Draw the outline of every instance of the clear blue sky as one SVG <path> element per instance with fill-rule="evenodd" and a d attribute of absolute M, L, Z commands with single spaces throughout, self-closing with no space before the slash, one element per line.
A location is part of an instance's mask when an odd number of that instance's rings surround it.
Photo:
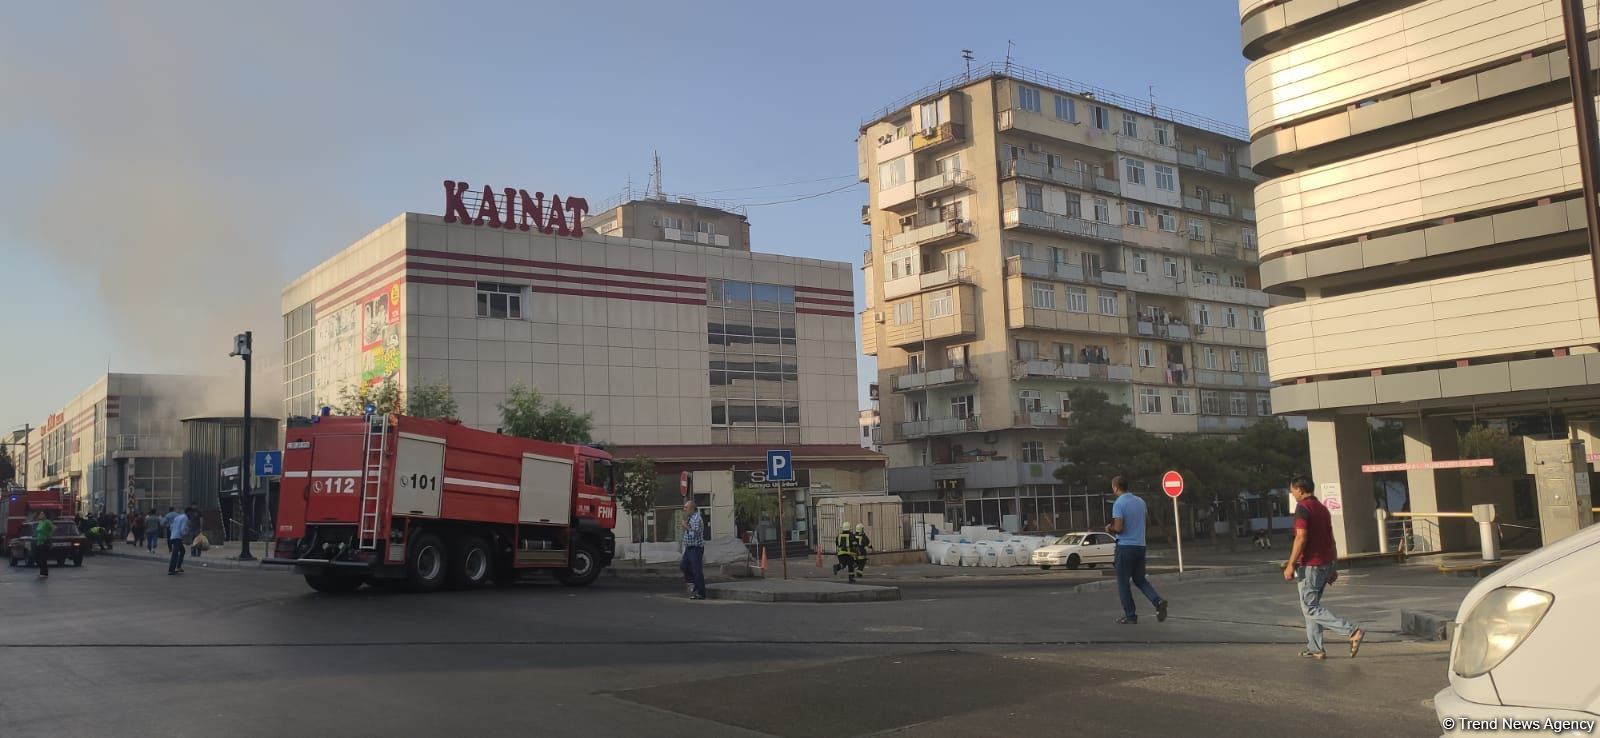
<path fill-rule="evenodd" d="M 1244 120 L 1236 1 L 1156 0 L 1120 3 L 1069 1 L 1057 3 L 924 2 L 897 8 L 864 3 L 504 3 L 298 2 L 0 3 L 0 388 L 0 430 L 39 421 L 106 370 L 238 373 L 238 362 L 225 359 L 233 333 L 249 328 L 272 340 L 279 336 L 278 293 L 287 281 L 402 211 L 439 212 L 441 179 L 527 184 L 600 201 L 648 174 L 652 150 L 661 152 L 668 191 L 695 193 L 837 177 L 827 181 L 707 195 L 756 202 L 787 199 L 848 184 L 855 171 L 854 140 L 861 117 L 898 97 L 962 70 L 960 48 L 973 48 L 980 62 L 1004 60 L 1010 40 L 1015 62 L 1141 97 L 1152 84 L 1159 102 L 1232 123 Z M 863 185 L 824 197 L 749 210 L 757 250 L 858 262 L 867 238 L 858 213 Z M 875 370 L 862 358 L 862 384 Z"/>

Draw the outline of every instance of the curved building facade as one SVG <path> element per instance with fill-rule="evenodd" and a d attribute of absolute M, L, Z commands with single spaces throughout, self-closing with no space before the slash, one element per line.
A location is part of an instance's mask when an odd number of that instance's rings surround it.
<path fill-rule="evenodd" d="M 1256 189 L 1262 285 L 1267 292 L 1293 299 L 1266 312 L 1266 336 L 1274 412 L 1307 415 L 1315 477 L 1329 492 L 1342 492 L 1341 550 L 1376 551 L 1379 534 L 1370 474 L 1369 419 L 1403 421 L 1409 492 L 1412 513 L 1467 510 L 1476 502 L 1455 471 L 1427 468 L 1430 462 L 1460 459 L 1456 435 L 1467 424 L 1534 414 L 1545 418 L 1542 435 L 1576 433 L 1593 444 L 1590 419 L 1600 414 L 1600 335 L 1582 195 L 1560 3 L 1554 0 L 1240 0 L 1251 159 L 1256 173 L 1266 178 Z M 1428 528 L 1433 544 L 1447 549 L 1474 545 L 1475 533 L 1446 525 Z M 1591 35 L 1596 5 L 1588 2 Z"/>

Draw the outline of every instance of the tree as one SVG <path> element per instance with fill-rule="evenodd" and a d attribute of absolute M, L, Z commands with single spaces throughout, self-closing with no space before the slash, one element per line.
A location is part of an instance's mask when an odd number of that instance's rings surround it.
<path fill-rule="evenodd" d="M 458 415 L 458 407 L 451 388 L 446 381 L 438 380 L 416 384 L 412 386 L 408 395 L 405 399 L 405 414 L 413 417 L 443 419 L 456 419 Z"/>
<path fill-rule="evenodd" d="M 1503 428 L 1478 424 L 1471 427 L 1459 437 L 1460 456 L 1465 459 L 1482 458 L 1493 458 L 1495 462 L 1492 469 L 1480 468 L 1462 469 L 1463 476 L 1518 475 L 1525 473 L 1524 449 L 1520 439 L 1514 438 Z"/>
<path fill-rule="evenodd" d="M 17 470 L 10 456 L 9 448 L 0 445 L 0 489 L 8 486 L 15 480 Z"/>
<path fill-rule="evenodd" d="M 639 563 L 643 563 L 642 545 L 644 537 L 642 533 L 644 521 L 655 504 L 657 477 L 654 460 L 640 456 L 624 460 L 620 465 L 618 482 L 615 488 L 618 503 L 633 521 L 635 538 L 639 545 Z"/>
<path fill-rule="evenodd" d="M 734 509 L 736 528 L 740 530 L 756 529 L 762 520 L 776 517 L 778 510 L 778 501 L 776 490 L 741 487 L 734 490 Z"/>
<path fill-rule="evenodd" d="M 339 400 L 332 410 L 335 414 L 347 416 L 360 416 L 366 414 L 365 408 L 369 403 L 375 407 L 375 414 L 382 415 L 401 413 L 405 407 L 401 391 L 397 383 L 392 379 L 387 379 L 376 385 L 363 384 L 347 386 L 340 390 Z"/>
<path fill-rule="evenodd" d="M 1123 475 L 1135 489 L 1153 489 L 1162 464 L 1160 449 L 1154 437 L 1128 423 L 1129 408 L 1111 402 L 1105 394 L 1097 390 L 1082 388 L 1070 391 L 1071 414 L 1061 442 L 1061 458 L 1067 462 L 1057 470 L 1056 477 L 1072 489 L 1107 489 L 1113 476 Z"/>
<path fill-rule="evenodd" d="M 499 405 L 502 417 L 503 432 L 510 435 L 558 443 L 585 444 L 591 442 L 592 426 L 592 415 L 588 413 L 579 414 L 567 405 L 559 402 L 548 403 L 537 390 L 519 384 L 510 388 L 506 400 Z"/>

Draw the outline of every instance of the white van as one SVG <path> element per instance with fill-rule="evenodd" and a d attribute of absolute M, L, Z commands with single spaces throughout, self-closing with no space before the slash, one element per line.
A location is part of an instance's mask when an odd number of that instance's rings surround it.
<path fill-rule="evenodd" d="M 1595 630 L 1600 609 L 1600 525 L 1595 525 L 1513 561 L 1472 588 L 1460 606 L 1449 668 L 1450 685 L 1435 696 L 1435 708 L 1444 735 L 1503 733 L 1522 727 L 1547 732 L 1594 733 L 1600 718 L 1600 634 Z"/>

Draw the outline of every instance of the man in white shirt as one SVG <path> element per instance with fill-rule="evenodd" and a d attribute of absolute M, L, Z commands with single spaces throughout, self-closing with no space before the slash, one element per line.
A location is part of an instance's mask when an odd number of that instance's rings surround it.
<path fill-rule="evenodd" d="M 168 544 L 170 553 L 168 575 L 174 575 L 184 573 L 182 568 L 185 552 L 185 536 L 189 522 L 188 516 L 179 514 L 172 516 L 168 528 Z"/>

